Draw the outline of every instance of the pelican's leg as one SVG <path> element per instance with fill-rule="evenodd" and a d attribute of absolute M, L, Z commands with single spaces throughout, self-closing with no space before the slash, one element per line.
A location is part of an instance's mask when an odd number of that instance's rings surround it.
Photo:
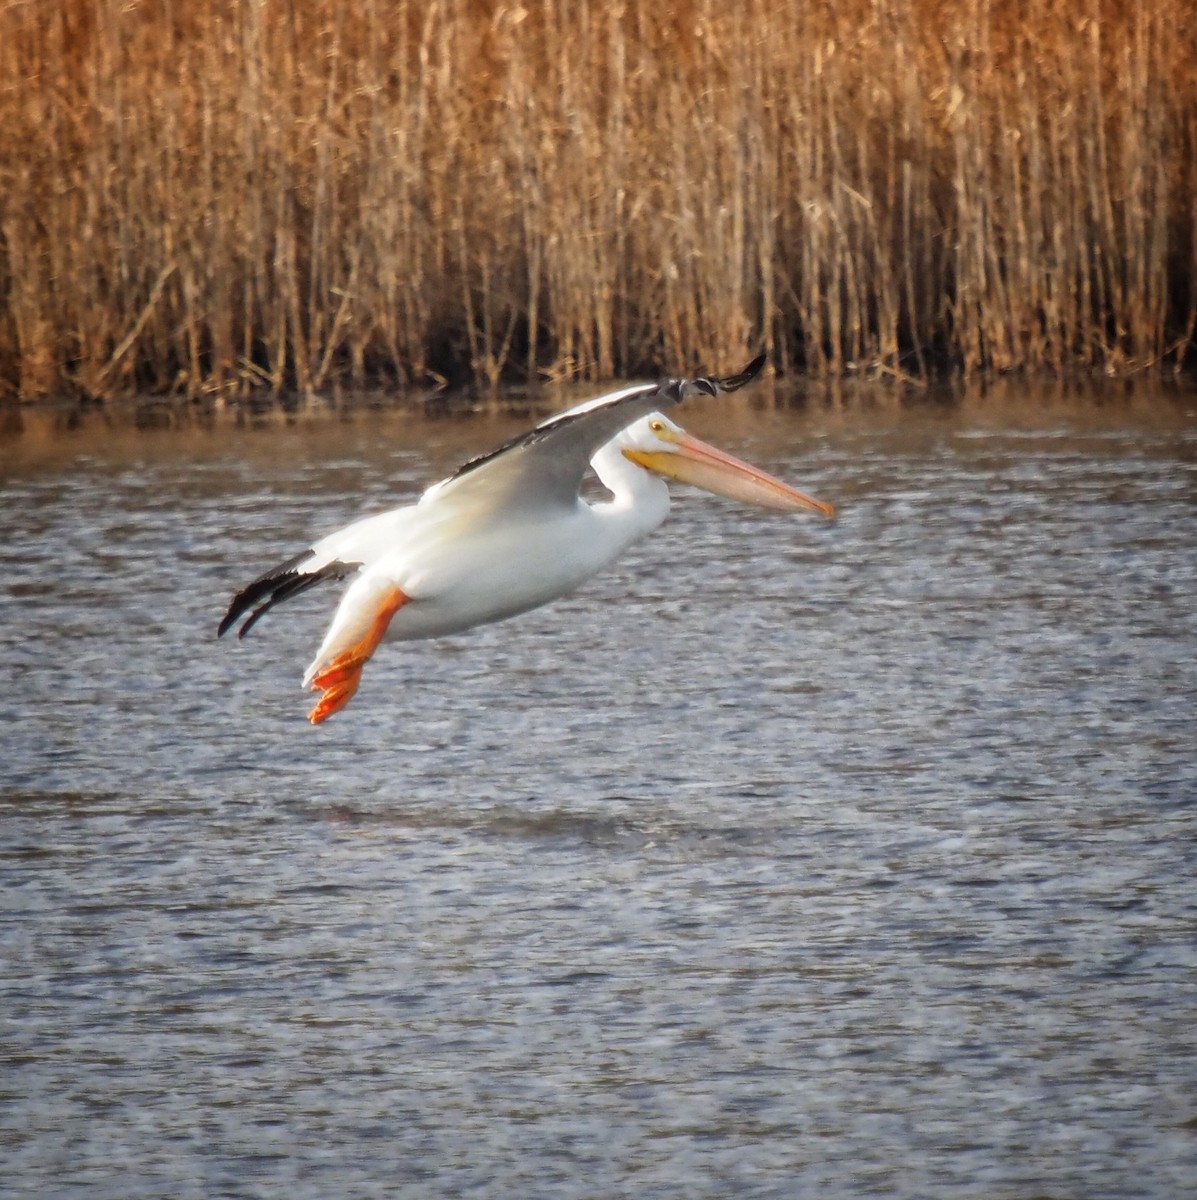
<path fill-rule="evenodd" d="M 391 587 L 372 599 L 370 610 L 360 613 L 361 620 L 354 623 L 356 639 L 345 644 L 348 638 L 338 639 L 340 646 L 331 648 L 331 655 L 323 658 L 320 667 L 310 678 L 310 688 L 323 693 L 308 717 L 313 724 L 319 724 L 345 706 L 354 695 L 359 685 L 362 669 L 382 640 L 394 615 L 409 598 L 398 588 Z"/>

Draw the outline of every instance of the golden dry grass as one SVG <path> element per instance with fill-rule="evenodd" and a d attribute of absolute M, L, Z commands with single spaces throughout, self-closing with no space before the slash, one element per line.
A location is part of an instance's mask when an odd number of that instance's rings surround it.
<path fill-rule="evenodd" d="M 470 378 L 602 377 L 730 363 L 762 343 L 780 366 L 820 372 L 1100 368 L 1114 373 L 1183 360 L 1197 325 L 1197 6 L 1166 0 L 842 0 L 835 4 L 778 0 L 515 0 L 58 0 L 0 0 L 0 395 L 177 391 L 193 395 Z"/>

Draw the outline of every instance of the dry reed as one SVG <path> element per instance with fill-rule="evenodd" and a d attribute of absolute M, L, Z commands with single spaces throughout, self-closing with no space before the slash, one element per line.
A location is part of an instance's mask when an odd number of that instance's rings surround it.
<path fill-rule="evenodd" d="M 819 372 L 1099 368 L 1114 373 L 1185 360 L 1197 328 L 1197 6 L 1162 0 L 845 0 L 832 6 L 792 0 L 620 0 L 307 0 L 60 0 L 0 0 L 0 395 L 111 394 L 136 390 L 198 394 L 550 376 L 602 377 L 733 362 L 764 344 L 780 366 Z"/>

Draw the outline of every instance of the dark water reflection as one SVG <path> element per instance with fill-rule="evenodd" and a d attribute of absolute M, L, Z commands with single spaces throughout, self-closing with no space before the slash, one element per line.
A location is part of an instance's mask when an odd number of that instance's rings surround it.
<path fill-rule="evenodd" d="M 425 422 L 395 414 L 159 429 L 27 426 L 0 433 L 0 881 L 0 1150 L 6 1195 L 289 1195 L 1166 1197 L 1197 1188 L 1197 754 L 1197 419 L 1185 401 L 1068 405 L 1033 397 L 1022 407 L 699 407 L 689 426 L 841 506 L 837 525 L 746 511 L 688 492 L 657 536 L 571 600 L 446 643 L 384 647 L 347 714 L 313 731 L 298 682 L 334 597 L 313 592 L 237 646 L 212 639 L 230 588 L 319 532 L 417 485 L 512 429 L 504 418 Z"/>

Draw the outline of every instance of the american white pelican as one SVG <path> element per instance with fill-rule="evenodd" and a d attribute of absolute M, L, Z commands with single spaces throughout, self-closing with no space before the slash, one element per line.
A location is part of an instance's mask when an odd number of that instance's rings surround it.
<path fill-rule="evenodd" d="M 222 635 L 247 612 L 240 637 L 272 606 L 327 580 L 355 576 L 302 683 L 322 693 L 309 718 L 316 725 L 346 705 L 358 687 L 362 669 L 384 637 L 403 640 L 441 636 L 514 615 L 566 595 L 663 522 L 670 506 L 667 478 L 689 483 L 729 498 L 784 511 L 810 509 L 832 517 L 833 508 L 691 436 L 661 414 L 690 395 L 736 391 L 758 375 L 766 358 L 762 354 L 739 374 L 725 378 L 676 379 L 627 387 L 588 401 L 544 421 L 529 432 L 462 466 L 449 478 L 427 489 L 415 504 L 362 519 L 330 534 L 249 584 L 234 597 L 217 633 Z M 591 504 L 579 494 L 589 465 L 612 496 Z"/>

